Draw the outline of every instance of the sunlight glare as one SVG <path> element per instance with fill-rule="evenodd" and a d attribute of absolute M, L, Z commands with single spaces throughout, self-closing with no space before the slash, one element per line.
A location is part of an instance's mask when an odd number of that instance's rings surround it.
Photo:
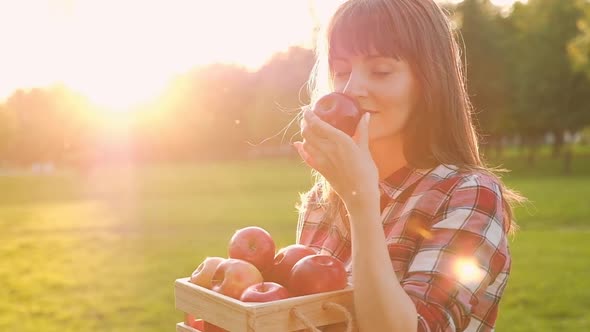
<path fill-rule="evenodd" d="M 474 259 L 468 258 L 457 259 L 457 261 L 455 264 L 454 270 L 460 282 L 466 285 L 476 285 L 480 283 L 486 276 L 486 272 L 479 267 Z"/>
<path fill-rule="evenodd" d="M 4 99 L 18 88 L 29 88 L 61 83 L 84 94 L 101 107 L 122 111 L 137 107 L 156 97 L 173 78 L 198 66 L 213 63 L 234 63 L 253 71 L 262 65 L 276 52 L 284 51 L 293 45 L 310 46 L 313 21 L 310 12 L 310 1 L 293 0 L 209 1 L 178 0 L 168 1 L 22 0 L 0 5 L 0 38 L 10 52 L 4 52 L 0 67 L 3 78 L 0 82 L 0 99 Z M 321 3 L 332 3 L 338 0 L 322 0 Z"/>

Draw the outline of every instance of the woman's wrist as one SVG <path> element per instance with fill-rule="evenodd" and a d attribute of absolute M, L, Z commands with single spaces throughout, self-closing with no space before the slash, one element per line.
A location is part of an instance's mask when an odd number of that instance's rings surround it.
<path fill-rule="evenodd" d="M 378 189 L 373 190 L 368 190 L 364 192 L 353 192 L 345 201 L 345 205 L 347 210 L 351 215 L 368 217 L 376 214 L 379 216 L 380 197 L 380 193 Z"/>

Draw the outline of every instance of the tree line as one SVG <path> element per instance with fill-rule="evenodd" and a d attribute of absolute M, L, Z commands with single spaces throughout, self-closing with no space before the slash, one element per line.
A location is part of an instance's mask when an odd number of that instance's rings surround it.
<path fill-rule="evenodd" d="M 298 131 L 297 113 L 300 106 L 309 101 L 306 82 L 314 61 L 313 50 L 294 46 L 271 57 L 268 62 L 254 72 L 232 64 L 213 64 L 197 67 L 172 81 L 165 90 L 149 104 L 134 112 L 108 116 L 85 97 L 63 85 L 15 91 L 0 107 L 0 165 L 29 165 L 40 162 L 88 167 L 97 163 L 132 159 L 144 161 L 180 161 L 247 157 L 249 153 L 286 144 Z M 489 0 L 466 0 L 457 5 L 446 5 L 461 38 L 468 90 L 475 109 L 475 117 L 486 153 L 500 153 L 507 142 L 518 142 L 527 153 L 530 163 L 534 162 L 536 151 L 548 133 L 553 134 L 553 155 L 570 158 L 563 133 L 580 131 L 590 126 L 590 2 L 583 0 L 529 0 L 526 4 L 516 3 L 508 13 L 492 5 Z"/>

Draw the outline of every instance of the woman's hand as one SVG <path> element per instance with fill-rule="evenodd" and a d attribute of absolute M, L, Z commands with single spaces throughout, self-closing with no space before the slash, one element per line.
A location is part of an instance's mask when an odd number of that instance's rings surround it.
<path fill-rule="evenodd" d="M 349 210 L 356 207 L 369 205 L 379 201 L 379 190 L 378 185 L 379 177 L 377 168 L 371 156 L 369 148 L 369 130 L 370 113 L 365 113 L 358 124 L 355 134 L 352 138 L 319 118 L 311 109 L 304 109 L 304 116 L 301 122 L 301 134 L 304 142 L 293 142 L 295 147 L 302 158 L 308 165 L 319 172 L 326 179 L 341 198 Z"/>

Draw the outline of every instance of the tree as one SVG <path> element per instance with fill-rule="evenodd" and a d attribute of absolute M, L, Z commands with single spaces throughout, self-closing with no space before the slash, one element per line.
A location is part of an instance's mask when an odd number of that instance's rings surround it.
<path fill-rule="evenodd" d="M 225 64 L 214 64 L 196 68 L 190 72 L 177 78 L 168 88 L 159 101 L 147 114 L 142 124 L 141 140 L 145 142 L 143 148 L 162 158 L 184 158 L 197 159 L 239 157 L 246 149 L 246 130 L 244 125 L 247 121 L 247 112 L 252 102 L 254 88 L 253 74 L 238 66 Z"/>
<path fill-rule="evenodd" d="M 306 84 L 315 60 L 312 50 L 299 47 L 291 47 L 285 52 L 276 53 L 255 75 L 256 93 L 254 97 L 254 103 L 249 111 L 249 138 L 253 140 L 255 145 L 272 138 L 276 135 L 280 135 L 281 140 L 269 141 L 271 145 L 281 144 L 282 137 L 289 138 L 297 133 L 299 129 L 299 124 L 295 119 L 302 105 L 309 103 L 309 97 Z"/>
<path fill-rule="evenodd" d="M 578 35 L 568 43 L 568 55 L 570 56 L 570 60 L 575 71 L 585 72 L 588 77 L 590 77 L 590 3 L 583 0 L 578 0 L 576 4 L 584 14 L 576 23 L 578 30 Z"/>
<path fill-rule="evenodd" d="M 16 125 L 16 120 L 13 112 L 8 108 L 0 104 L 0 162 L 5 161 L 8 157 L 9 150 L 12 145 L 16 135 L 17 130 Z"/>
<path fill-rule="evenodd" d="M 488 0 L 466 0 L 456 8 L 460 17 L 460 32 L 465 45 L 465 62 L 468 91 L 476 113 L 476 118 L 479 130 L 484 136 L 489 137 L 490 142 L 485 138 L 482 143 L 485 148 L 490 143 L 501 149 L 501 136 L 507 132 L 507 127 L 503 120 L 506 118 L 507 110 L 510 100 L 507 96 L 506 61 L 507 56 L 503 49 L 502 41 L 506 38 L 500 29 L 499 12 Z"/>
<path fill-rule="evenodd" d="M 516 56 L 511 64 L 514 82 L 515 100 L 514 114 L 519 128 L 532 144 L 531 162 L 534 155 L 535 141 L 543 134 L 550 131 L 555 134 L 554 155 L 559 155 L 563 142 L 563 133 L 567 130 L 574 131 L 584 126 L 587 119 L 583 114 L 589 105 L 588 94 L 584 93 L 589 81 L 573 71 L 566 54 L 567 43 L 577 34 L 576 21 L 581 17 L 581 11 L 573 1 L 531 0 L 525 5 L 516 5 L 510 19 L 509 25 L 513 30 L 513 45 L 517 51 Z"/>
<path fill-rule="evenodd" d="M 35 88 L 28 92 L 20 90 L 10 96 L 6 103 L 7 107 L 13 111 L 16 117 L 17 131 L 13 147 L 13 151 L 16 155 L 16 159 L 22 163 L 28 164 L 35 162 L 53 160 L 57 154 L 62 142 L 60 135 L 63 131 L 61 127 L 61 122 L 57 115 L 55 105 L 46 92 L 39 88 Z"/>

